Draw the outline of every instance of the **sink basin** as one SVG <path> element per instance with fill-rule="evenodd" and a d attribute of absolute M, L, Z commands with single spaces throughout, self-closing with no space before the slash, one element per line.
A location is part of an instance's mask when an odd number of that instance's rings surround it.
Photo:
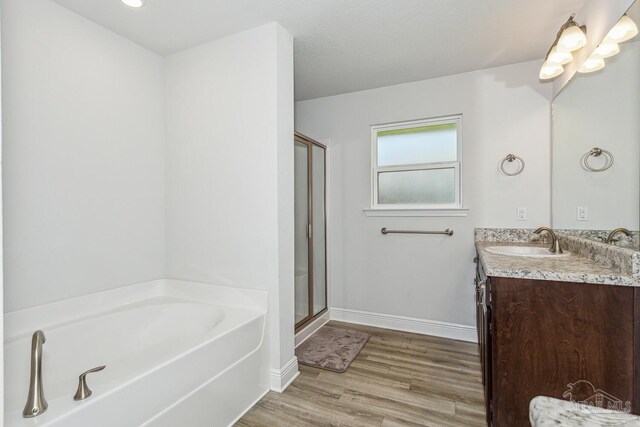
<path fill-rule="evenodd" d="M 503 255 L 525 257 L 550 258 L 557 258 L 569 256 L 570 253 L 557 254 L 551 253 L 546 247 L 524 246 L 492 246 L 485 249 L 488 253 Z"/>

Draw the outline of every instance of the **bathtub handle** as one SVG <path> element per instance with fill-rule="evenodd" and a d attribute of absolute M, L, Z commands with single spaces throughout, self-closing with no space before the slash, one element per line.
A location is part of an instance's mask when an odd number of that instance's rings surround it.
<path fill-rule="evenodd" d="M 106 365 L 96 367 L 86 371 L 79 376 L 79 382 L 77 390 L 73 400 L 79 401 L 77 400 L 83 400 L 91 396 L 92 392 L 87 385 L 86 380 L 86 376 L 91 373 L 100 371 L 105 369 Z"/>

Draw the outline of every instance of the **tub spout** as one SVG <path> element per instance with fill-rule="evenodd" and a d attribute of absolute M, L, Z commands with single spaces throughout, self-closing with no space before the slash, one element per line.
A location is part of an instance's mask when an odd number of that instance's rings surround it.
<path fill-rule="evenodd" d="M 46 338 L 43 331 L 37 330 L 32 337 L 31 359 L 30 382 L 27 402 L 23 411 L 23 417 L 28 418 L 35 417 L 47 411 L 48 405 L 44 396 L 42 381 L 42 346 L 45 342 Z"/>

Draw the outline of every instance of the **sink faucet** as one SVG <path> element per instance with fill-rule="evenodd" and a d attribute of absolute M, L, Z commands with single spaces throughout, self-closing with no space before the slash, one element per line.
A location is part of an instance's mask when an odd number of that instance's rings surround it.
<path fill-rule="evenodd" d="M 614 238 L 618 233 L 622 233 L 626 235 L 627 237 L 631 237 L 632 234 L 628 229 L 621 227 L 613 230 L 608 236 L 605 241 L 607 244 L 611 244 L 614 242 Z"/>
<path fill-rule="evenodd" d="M 551 239 L 551 243 L 549 248 L 549 252 L 553 253 L 562 254 L 563 251 L 560 245 L 560 241 L 552 229 L 548 227 L 540 227 L 533 232 L 536 234 L 540 234 L 545 231 L 549 234 Z"/>
<path fill-rule="evenodd" d="M 43 413 L 47 410 L 48 406 L 44 396 L 42 381 L 42 346 L 46 340 L 45 333 L 41 330 L 37 330 L 32 337 L 31 359 L 30 382 L 27 402 L 23 411 L 23 417 L 28 418 L 35 417 Z"/>

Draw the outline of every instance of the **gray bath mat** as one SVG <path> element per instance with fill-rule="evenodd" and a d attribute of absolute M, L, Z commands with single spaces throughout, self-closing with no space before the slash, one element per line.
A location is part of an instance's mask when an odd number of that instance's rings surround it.
<path fill-rule="evenodd" d="M 329 326 L 324 326 L 315 333 L 298 347 L 295 352 L 298 358 L 299 363 L 336 372 L 345 372 L 351 363 L 362 349 L 370 337 L 368 333 Z"/>

